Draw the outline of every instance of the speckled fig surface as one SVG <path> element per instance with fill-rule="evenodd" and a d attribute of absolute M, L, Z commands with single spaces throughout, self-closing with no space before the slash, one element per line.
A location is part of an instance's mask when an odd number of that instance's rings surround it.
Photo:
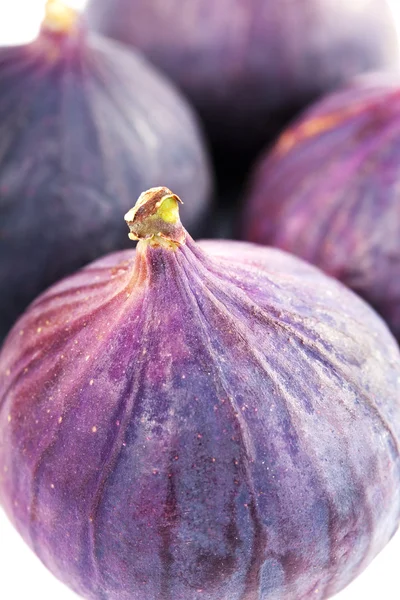
<path fill-rule="evenodd" d="M 317 265 L 329 274 L 337 278 L 365 298 L 384 318 L 399 341 L 400 338 L 400 76 L 369 75 L 356 80 L 350 86 L 327 97 L 310 108 L 302 117 L 283 133 L 274 148 L 261 159 L 254 173 L 243 210 L 242 230 L 243 238 L 254 242 L 274 245 L 297 255 Z"/>
<path fill-rule="evenodd" d="M 23 46 L 0 48 L 0 289 L 0 340 L 29 302 L 52 283 L 105 253 L 127 247 L 126 227 L 119 217 L 130 208 L 142 190 L 164 182 L 186 198 L 183 214 L 197 234 L 201 228 L 210 197 L 211 181 L 208 160 L 196 117 L 184 99 L 167 80 L 137 53 L 94 33 L 87 32 L 75 13 L 60 1 L 49 2 L 41 33 L 34 42 Z"/>
<path fill-rule="evenodd" d="M 335 594 L 365 568 L 397 529 L 400 509 L 400 359 L 398 347 L 383 321 L 357 296 L 319 270 L 279 250 L 237 242 L 203 242 L 196 244 L 180 224 L 177 197 L 163 187 L 144 193 L 126 217 L 133 239 L 140 239 L 136 250 L 110 254 L 52 287 L 31 305 L 9 334 L 0 355 L 0 501 L 17 529 L 51 571 L 85 599 L 100 600 L 320 600 Z"/>
<path fill-rule="evenodd" d="M 229 152 L 253 148 L 266 143 L 270 130 L 276 128 L 276 122 L 284 120 L 315 97 L 336 87 L 354 75 L 370 70 L 398 65 L 399 48 L 394 21 L 389 8 L 384 0 L 186 0 L 89 0 L 86 19 L 92 27 L 141 51 L 183 89 L 201 114 L 213 139 Z"/>

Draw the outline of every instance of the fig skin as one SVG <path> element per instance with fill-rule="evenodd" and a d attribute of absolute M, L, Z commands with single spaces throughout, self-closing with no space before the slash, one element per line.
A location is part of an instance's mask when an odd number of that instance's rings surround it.
<path fill-rule="evenodd" d="M 370 70 L 397 67 L 399 48 L 395 25 L 389 7 L 381 0 L 358 0 L 356 9 L 352 0 L 191 0 L 183 3 L 179 0 L 90 0 L 86 12 L 89 25 L 99 31 L 144 52 L 147 57 L 181 87 L 200 113 L 214 142 L 223 152 L 250 153 L 258 150 L 277 129 L 277 124 L 287 122 L 288 118 L 322 94 L 337 87 L 357 74 Z"/>
<path fill-rule="evenodd" d="M 16 318 L 37 295 L 51 284 L 105 253 L 127 247 L 126 227 L 119 216 L 128 210 L 141 191 L 164 181 L 186 199 L 183 214 L 196 234 L 203 228 L 211 191 L 211 174 L 207 155 L 196 117 L 180 93 L 140 55 L 99 35 L 87 32 L 77 16 L 65 32 L 46 20 L 38 40 L 24 46 L 0 48 L 0 289 L 7 292 L 0 295 L 0 340 Z M 52 2 L 53 11 L 63 3 Z"/>
<path fill-rule="evenodd" d="M 196 244 L 169 209 L 161 215 L 160 207 L 177 198 L 166 188 L 150 190 L 127 216 L 132 238 L 141 238 L 136 250 L 110 254 L 50 288 L 33 303 L 11 331 L 0 354 L 0 500 L 19 532 L 52 572 L 83 597 L 96 600 L 296 600 L 328 598 L 349 583 L 385 545 L 398 526 L 400 507 L 400 405 L 399 401 L 400 359 L 398 346 L 382 320 L 359 297 L 312 266 L 281 251 L 238 242 L 213 241 Z"/>
<path fill-rule="evenodd" d="M 400 197 L 398 191 L 400 176 L 400 77 L 375 74 L 358 78 L 349 86 L 325 98 L 313 106 L 298 120 L 284 132 L 274 147 L 266 152 L 254 170 L 244 204 L 241 237 L 249 241 L 276 246 L 313 263 L 354 290 L 372 305 L 385 319 L 395 336 L 400 342 Z"/>

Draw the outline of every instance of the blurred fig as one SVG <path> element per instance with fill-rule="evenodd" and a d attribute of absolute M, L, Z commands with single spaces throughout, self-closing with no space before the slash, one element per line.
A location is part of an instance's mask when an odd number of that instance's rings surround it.
<path fill-rule="evenodd" d="M 196 232 L 203 220 L 210 189 L 210 174 L 208 161 L 195 117 L 185 101 L 171 85 L 138 55 L 109 40 L 92 33 L 87 34 L 76 13 L 57 0 L 47 3 L 47 12 L 40 35 L 34 42 L 23 46 L 0 48 L 0 289 L 0 339 L 18 315 L 39 292 L 59 278 L 106 252 L 126 246 L 126 233 L 117 216 L 128 209 L 141 190 L 165 181 L 186 198 L 183 214 Z"/>
<path fill-rule="evenodd" d="M 99 0 L 90 0 L 87 11 L 88 24 L 104 33 L 143 51 L 156 65 L 164 70 L 187 94 L 201 113 L 215 142 L 226 150 L 239 152 L 259 148 L 276 129 L 279 123 L 318 96 L 357 74 L 368 70 L 398 65 L 399 49 L 394 20 L 385 0 L 217 0 Z"/>
<path fill-rule="evenodd" d="M 274 245 L 291 252 L 315 264 L 360 294 L 382 314 L 399 341 L 400 339 L 400 79 L 377 75 L 360 78 L 347 88 L 324 99 L 311 108 L 281 136 L 276 145 L 260 162 L 253 177 L 243 213 L 242 229 L 245 240 Z"/>
<path fill-rule="evenodd" d="M 17 529 L 51 571 L 86 599 L 107 600 L 319 600 L 332 596 L 362 571 L 393 535 L 399 522 L 400 458 L 399 348 L 384 323 L 369 306 L 349 290 L 314 267 L 280 251 L 238 242 L 194 242 L 179 223 L 179 198 L 163 187 L 146 191 L 125 217 L 138 249 L 111 254 L 52 287 L 32 304 L 10 333 L 0 354 L 0 500 Z"/>

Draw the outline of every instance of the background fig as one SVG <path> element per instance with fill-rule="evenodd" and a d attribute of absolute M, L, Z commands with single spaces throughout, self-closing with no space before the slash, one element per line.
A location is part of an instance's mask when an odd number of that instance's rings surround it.
<path fill-rule="evenodd" d="M 129 208 L 142 190 L 164 180 L 186 198 L 183 213 L 198 233 L 206 209 L 210 190 L 210 171 L 206 154 L 194 115 L 184 100 L 169 83 L 138 55 L 100 36 L 84 31 L 75 14 L 59 2 L 48 3 L 48 14 L 39 38 L 26 46 L 0 48 L 0 289 L 0 339 L 23 308 L 41 291 L 59 278 L 104 253 L 127 245 L 126 229 L 118 216 Z"/>
<path fill-rule="evenodd" d="M 140 238 L 137 249 L 109 255 L 54 286 L 36 300 L 13 328 L 0 354 L 0 500 L 18 530 L 52 572 L 86 598 L 114 600 L 270 600 L 324 599 L 338 591 L 360 572 L 388 541 L 398 525 L 400 506 L 400 405 L 398 395 L 400 360 L 398 347 L 381 319 L 356 295 L 312 266 L 278 250 L 237 242 L 195 242 L 180 226 L 177 197 L 163 187 L 144 193 L 135 208 L 126 215 L 133 239 Z"/>
<path fill-rule="evenodd" d="M 282 135 L 273 149 L 264 156 L 255 172 L 243 213 L 244 238 L 256 242 L 274 245 L 294 253 L 317 265 L 359 293 L 383 315 L 396 336 L 400 339 L 400 78 L 376 75 L 361 78 L 345 89 L 327 97 L 312 107 Z"/>
<path fill-rule="evenodd" d="M 358 73 L 398 63 L 398 44 L 393 19 L 385 0 L 218 0 L 192 0 L 185 2 L 178 0 L 90 0 L 86 16 L 91 26 L 142 51 L 184 90 L 200 112 L 214 141 L 222 147 L 222 152 L 253 150 L 266 142 L 272 131 L 277 131 L 277 124 L 321 93 L 329 90 Z"/>

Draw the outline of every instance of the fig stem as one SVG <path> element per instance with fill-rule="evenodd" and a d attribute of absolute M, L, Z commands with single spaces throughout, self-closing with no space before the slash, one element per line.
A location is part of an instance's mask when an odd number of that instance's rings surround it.
<path fill-rule="evenodd" d="M 47 0 L 45 8 L 45 16 L 41 27 L 54 33 L 62 33 L 66 34 L 71 32 L 76 26 L 78 19 L 78 12 L 61 0 Z"/>
<path fill-rule="evenodd" d="M 178 196 L 165 187 L 156 187 L 143 192 L 138 199 L 134 207 L 126 213 L 124 218 L 130 230 L 129 237 L 132 240 L 143 240 L 151 246 L 163 246 L 171 249 L 175 249 L 186 242 L 186 233 L 180 221 L 179 206 L 182 202 Z"/>

